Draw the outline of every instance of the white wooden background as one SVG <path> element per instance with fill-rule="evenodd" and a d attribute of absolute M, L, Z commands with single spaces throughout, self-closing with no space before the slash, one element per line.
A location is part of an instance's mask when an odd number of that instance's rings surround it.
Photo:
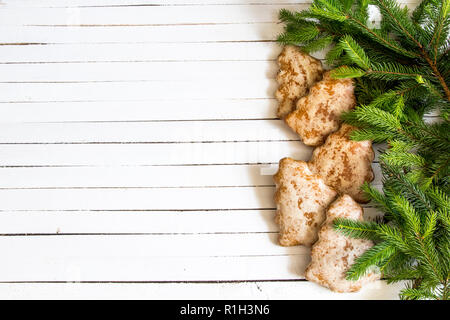
<path fill-rule="evenodd" d="M 0 7 L 0 298 L 192 298 L 347 299 L 396 298 L 400 285 L 387 286 L 384 282 L 378 282 L 355 294 L 335 294 L 303 279 L 303 271 L 309 260 L 308 250 L 302 247 L 283 248 L 276 244 L 278 228 L 273 221 L 274 213 L 272 174 L 279 159 L 286 156 L 307 160 L 312 152 L 275 117 L 276 103 L 274 99 L 276 60 L 280 47 L 273 41 L 282 28 L 277 22 L 277 14 L 280 8 L 300 9 L 309 6 L 308 1 L 271 0 L 2 0 Z M 365 211 L 371 216 L 375 211 L 369 207 Z"/>

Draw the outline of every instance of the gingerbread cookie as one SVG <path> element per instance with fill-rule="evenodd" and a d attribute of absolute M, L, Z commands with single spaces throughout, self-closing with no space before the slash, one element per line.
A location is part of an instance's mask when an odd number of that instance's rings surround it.
<path fill-rule="evenodd" d="M 356 239 L 347 237 L 333 229 L 333 220 L 338 217 L 359 220 L 363 220 L 363 209 L 348 195 L 343 195 L 333 202 L 327 211 L 327 217 L 319 232 L 319 239 L 313 246 L 311 252 L 311 262 L 306 271 L 306 279 L 315 282 L 332 290 L 338 292 L 354 292 L 359 290 L 365 284 L 381 278 L 378 273 L 372 272 L 356 281 L 346 280 L 346 273 L 357 258 L 374 245 L 371 241 L 363 239 Z"/>
<path fill-rule="evenodd" d="M 325 219 L 325 211 L 327 207 L 335 198 L 337 194 L 333 189 L 327 186 L 321 177 L 312 173 L 305 161 L 297 161 L 290 158 L 285 158 L 280 161 L 278 172 L 274 175 L 274 179 L 277 189 L 275 195 L 275 201 L 277 205 L 277 213 L 276 220 L 280 227 L 280 232 L 279 243 L 283 246 L 306 245 L 312 245 L 317 239 L 317 234 L 320 226 Z"/>
<path fill-rule="evenodd" d="M 279 87 L 275 94 L 276 97 L 279 102 L 278 112 L 277 114 L 280 118 L 284 118 L 289 113 L 295 109 L 295 104 L 299 98 L 305 95 L 313 84 L 322 78 L 323 69 L 320 61 L 304 53 L 296 46 L 289 45 L 285 46 L 278 58 L 280 70 L 276 77 Z"/>
<path fill-rule="evenodd" d="M 299 99 L 296 105 L 296 110 L 288 114 L 285 119 L 287 125 L 295 131 L 306 145 L 313 146 L 317 146 L 322 144 L 327 136 L 337 130 L 341 123 L 340 118 L 341 114 L 354 108 L 356 102 L 354 94 L 354 87 L 352 79 L 331 79 L 330 72 L 326 72 L 322 80 L 311 87 L 309 94 Z"/>
<path fill-rule="evenodd" d="M 328 136 L 324 144 L 314 149 L 312 158 L 309 163 L 310 168 L 312 172 L 322 177 L 327 185 L 333 188 L 340 194 L 348 194 L 358 202 L 364 203 L 368 201 L 360 187 L 366 182 L 370 182 L 374 179 L 374 175 L 371 164 L 374 158 L 374 154 L 371 141 L 354 141 L 350 139 L 350 133 L 357 128 L 347 124 L 342 124 L 341 128 L 336 132 Z"/>

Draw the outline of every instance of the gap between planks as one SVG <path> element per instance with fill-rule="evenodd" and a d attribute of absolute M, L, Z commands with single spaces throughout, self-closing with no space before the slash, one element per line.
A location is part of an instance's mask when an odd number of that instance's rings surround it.
<path fill-rule="evenodd" d="M 242 283 L 265 282 L 307 282 L 308 280 L 301 278 L 295 278 L 291 279 L 263 279 L 241 280 L 180 280 L 145 281 L 116 281 L 112 280 L 108 281 L 77 281 L 74 283 L 85 284 L 172 284 L 170 283 L 179 284 L 207 284 L 230 283 Z M 0 281 L 0 284 L 40 284 L 73 284 L 73 281 Z"/>
<path fill-rule="evenodd" d="M 135 42 L 126 42 L 128 41 L 120 42 L 66 42 L 68 43 L 62 42 L 6 42 L 0 43 L 0 46 L 35 46 L 58 45 L 70 45 L 101 44 L 113 44 L 111 45 L 120 44 L 198 44 L 221 43 L 277 43 L 277 41 L 273 39 L 267 39 L 263 40 L 223 40 L 213 41 L 215 40 L 207 41 L 183 41 L 171 42 L 157 41 L 147 42 L 143 41 Z"/>

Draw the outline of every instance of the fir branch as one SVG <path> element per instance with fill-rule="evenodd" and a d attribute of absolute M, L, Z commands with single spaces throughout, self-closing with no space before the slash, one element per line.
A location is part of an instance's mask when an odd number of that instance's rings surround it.
<path fill-rule="evenodd" d="M 400 34 L 404 34 L 417 46 L 420 51 L 422 57 L 425 59 L 432 69 L 434 73 L 439 80 L 447 96 L 447 99 L 450 100 L 450 90 L 445 82 L 445 81 L 436 66 L 436 62 L 431 59 L 421 43 L 414 37 L 412 33 L 414 32 L 408 16 L 407 15 L 407 11 L 402 11 L 396 2 L 392 0 L 374 0 L 380 9 L 384 17 L 389 19 L 392 24 L 391 24 Z M 445 14 L 448 14 L 448 0 L 445 0 L 442 6 L 442 8 Z"/>
<path fill-rule="evenodd" d="M 423 78 L 423 74 L 415 67 L 407 67 L 397 63 L 389 62 L 382 63 L 373 63 L 370 69 L 366 74 L 371 77 L 390 81 L 406 80 L 411 79 L 415 79 L 419 77 Z"/>
<path fill-rule="evenodd" d="M 403 300 L 414 300 L 427 298 L 428 299 L 439 299 L 432 291 L 426 288 L 417 289 L 415 288 L 406 288 L 401 291 L 400 296 Z"/>
<path fill-rule="evenodd" d="M 407 227 L 407 229 L 413 233 L 415 237 L 422 237 L 420 233 L 421 225 L 421 220 L 418 213 L 415 209 L 407 199 L 399 195 L 395 195 L 393 198 L 393 204 L 402 215 Z"/>
<path fill-rule="evenodd" d="M 355 110 L 350 113 L 346 113 L 341 117 L 345 120 L 350 120 L 354 119 L 364 125 L 369 125 L 375 128 L 389 132 L 397 132 L 402 127 L 400 120 L 390 113 L 382 110 L 371 105 L 359 105 Z"/>
<path fill-rule="evenodd" d="M 368 222 L 358 221 L 350 219 L 340 218 L 336 218 L 333 222 L 334 229 L 338 230 L 347 236 L 355 238 L 359 238 L 371 240 L 380 240 L 376 232 L 378 224 L 374 222 Z"/>
<path fill-rule="evenodd" d="M 406 50 L 400 46 L 393 40 L 388 38 L 388 36 L 379 31 L 375 29 L 371 29 L 365 24 L 361 21 L 354 17 L 348 15 L 348 19 L 358 27 L 361 31 L 367 35 L 372 39 L 382 45 L 398 53 L 410 58 L 415 58 L 418 56 L 416 53 Z"/>
<path fill-rule="evenodd" d="M 408 245 L 408 244 L 405 239 L 404 239 L 400 229 L 397 227 L 388 226 L 387 224 L 380 224 L 378 227 L 377 232 L 380 238 L 382 239 L 405 254 L 410 254 L 411 250 Z"/>
<path fill-rule="evenodd" d="M 433 47 L 434 51 L 434 57 L 435 57 L 434 61 L 435 65 L 437 62 L 440 39 L 447 24 L 447 28 L 448 26 L 448 17 L 450 9 L 450 0 L 443 0 L 442 7 L 441 5 L 440 15 L 437 20 L 438 22 L 433 32 L 433 36 L 428 45 L 428 46 Z"/>
<path fill-rule="evenodd" d="M 359 46 L 351 36 L 347 35 L 340 39 L 340 43 L 341 47 L 345 50 L 354 63 L 355 63 L 361 68 L 365 70 L 369 69 L 371 64 L 366 54 L 365 53 L 363 48 Z"/>
<path fill-rule="evenodd" d="M 373 266 L 385 266 L 389 261 L 394 254 L 396 254 L 396 249 L 387 242 L 382 242 L 375 245 L 369 249 L 362 255 L 356 261 L 346 273 L 346 278 L 349 280 L 356 280 L 370 272 Z"/>
<path fill-rule="evenodd" d="M 333 37 L 329 35 L 325 35 L 318 37 L 308 42 L 303 46 L 303 50 L 307 53 L 318 51 L 324 49 L 330 45 L 333 41 Z"/>
<path fill-rule="evenodd" d="M 414 43 L 420 48 L 424 47 L 417 41 L 413 35 L 415 32 L 414 27 L 408 15 L 408 10 L 402 10 L 395 0 L 373 0 L 374 4 L 376 4 L 380 9 L 382 16 L 387 20 L 388 20 L 398 33 L 406 35 L 409 40 Z"/>
<path fill-rule="evenodd" d="M 332 65 L 335 61 L 339 59 L 344 51 L 344 50 L 340 44 L 337 44 L 327 52 L 326 56 L 326 60 L 328 64 Z"/>
<path fill-rule="evenodd" d="M 352 140 L 358 141 L 362 141 L 371 140 L 376 143 L 381 143 L 387 140 L 392 137 L 392 133 L 384 130 L 373 128 L 361 128 L 363 129 L 358 129 L 353 131 L 350 136 Z"/>
<path fill-rule="evenodd" d="M 345 78 L 357 78 L 362 76 L 366 74 L 366 72 L 365 71 L 358 68 L 346 66 L 342 66 L 340 67 L 332 70 L 330 74 L 332 78 L 338 79 Z"/>

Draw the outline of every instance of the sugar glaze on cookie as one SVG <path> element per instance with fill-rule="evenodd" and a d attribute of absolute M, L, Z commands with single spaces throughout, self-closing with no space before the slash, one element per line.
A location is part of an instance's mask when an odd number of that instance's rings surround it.
<path fill-rule="evenodd" d="M 277 113 L 278 117 L 283 118 L 289 113 L 295 109 L 295 104 L 297 100 L 305 95 L 313 84 L 322 78 L 323 69 L 321 61 L 316 59 L 305 53 L 298 47 L 290 45 L 286 45 L 283 49 L 278 58 L 278 62 L 280 69 L 277 75 L 276 79 L 279 85 L 278 89 L 275 94 L 275 96 L 279 102 L 278 111 Z"/>
<path fill-rule="evenodd" d="M 363 285 L 381 278 L 378 273 L 372 272 L 361 278 L 355 281 L 346 280 L 346 273 L 357 258 L 373 245 L 372 241 L 361 239 L 356 239 L 347 237 L 333 229 L 333 220 L 338 217 L 358 220 L 363 221 L 363 209 L 348 195 L 343 195 L 331 204 L 326 213 L 327 217 L 319 232 L 318 241 L 312 246 L 311 255 L 311 264 L 306 268 L 305 276 L 307 280 L 315 282 L 332 290 L 338 292 L 352 292 L 359 291 Z"/>
<path fill-rule="evenodd" d="M 279 241 L 280 245 L 285 246 L 304 245 L 311 246 L 317 239 L 317 234 L 320 226 L 325 219 L 325 211 L 328 206 L 335 198 L 337 194 L 334 190 L 326 185 L 321 177 L 312 173 L 305 161 L 299 161 L 289 158 L 283 158 L 279 164 L 279 170 L 274 176 L 274 181 L 277 187 L 274 198 L 277 205 L 277 211 L 276 220 L 280 227 L 280 234 Z"/>
<path fill-rule="evenodd" d="M 296 105 L 296 109 L 285 117 L 285 121 L 289 127 L 295 131 L 306 145 L 313 146 L 318 146 L 324 143 L 326 137 L 337 130 L 341 123 L 341 115 L 355 107 L 356 101 L 354 94 L 354 87 L 352 79 L 332 79 L 329 71 L 324 74 L 323 79 L 311 87 L 309 94 L 299 99 Z"/>
<path fill-rule="evenodd" d="M 370 182 L 374 179 L 374 175 L 371 164 L 374 158 L 374 153 L 371 141 L 355 141 L 350 139 L 350 134 L 357 128 L 347 124 L 342 124 L 340 129 L 336 132 L 328 136 L 324 144 L 316 148 L 313 152 L 313 156 L 309 163 L 310 168 L 312 172 L 319 175 L 324 179 L 326 184 L 333 188 L 340 194 L 348 194 L 354 198 L 357 202 L 364 203 L 369 202 L 361 188 L 365 182 Z"/>

